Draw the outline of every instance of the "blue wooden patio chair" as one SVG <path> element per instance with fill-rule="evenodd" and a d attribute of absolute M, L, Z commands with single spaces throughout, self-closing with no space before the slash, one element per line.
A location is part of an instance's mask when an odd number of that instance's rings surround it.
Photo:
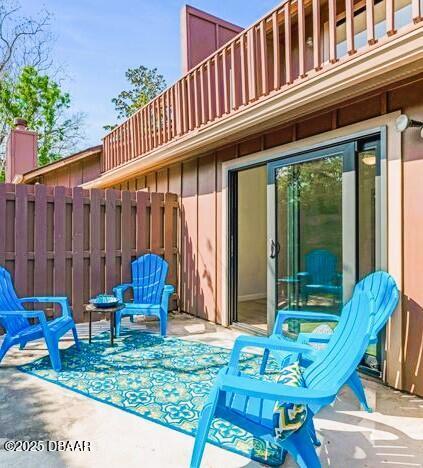
<path fill-rule="evenodd" d="M 0 362 L 11 347 L 18 344 L 22 350 L 28 342 L 39 339 L 43 337 L 45 340 L 53 369 L 57 371 L 61 371 L 61 366 L 60 353 L 58 344 L 61 337 L 71 329 L 77 349 L 80 349 L 75 323 L 72 317 L 72 312 L 66 297 L 30 297 L 19 299 L 16 294 L 12 281 L 10 273 L 4 268 L 0 266 L 0 324 L 6 331 L 0 351 Z M 47 321 L 44 311 L 40 310 L 29 311 L 23 308 L 24 303 L 55 303 L 60 304 L 62 315 L 52 320 Z M 38 323 L 34 324 L 30 323 L 29 319 L 37 319 Z"/>
<path fill-rule="evenodd" d="M 312 435 L 314 431 L 313 416 L 323 407 L 333 402 L 337 393 L 360 362 L 368 345 L 373 328 L 374 316 L 374 302 L 369 293 L 357 287 L 351 299 L 344 307 L 337 327 L 327 346 L 304 372 L 302 376 L 304 385 L 299 387 L 276 382 L 263 381 L 239 372 L 239 361 L 241 350 L 246 347 L 257 347 L 273 350 L 306 354 L 310 352 L 311 347 L 270 338 L 250 337 L 239 337 L 235 342 L 228 367 L 221 370 L 202 412 L 199 423 L 191 461 L 191 468 L 196 468 L 200 465 L 210 426 L 214 417 L 222 418 L 251 433 L 253 436 L 278 445 L 281 448 L 283 459 L 287 451 L 294 458 L 300 467 L 312 468 L 321 466 L 313 444 Z M 282 404 L 306 405 L 306 415 L 301 426 L 283 438 L 278 434 L 277 425 L 279 420 L 274 406 Z"/>
<path fill-rule="evenodd" d="M 308 253 L 305 257 L 305 263 L 306 271 L 300 272 L 296 275 L 300 281 L 300 292 L 303 303 L 307 304 L 308 299 L 311 294 L 326 293 L 333 295 L 337 299 L 342 299 L 342 275 L 337 272 L 337 257 L 329 251 L 325 249 L 316 249 Z"/>
<path fill-rule="evenodd" d="M 165 283 L 168 270 L 168 263 L 159 256 L 152 254 L 146 254 L 133 261 L 131 265 L 132 271 L 132 283 L 124 284 L 117 286 L 113 290 L 120 303 L 124 304 L 124 308 L 116 313 L 116 336 L 120 336 L 121 322 L 122 317 L 130 315 L 132 322 L 135 315 L 154 316 L 158 317 L 160 321 L 160 332 L 161 336 L 166 336 L 167 328 L 168 305 L 170 296 L 174 293 L 174 287 Z M 133 291 L 133 302 L 125 302 L 124 294 L 131 287 Z"/>
<path fill-rule="evenodd" d="M 356 284 L 355 289 L 363 289 L 371 293 L 375 300 L 375 320 L 370 340 L 370 344 L 376 344 L 377 342 L 379 333 L 386 324 L 389 319 L 396 308 L 399 300 L 399 293 L 394 279 L 386 272 L 382 271 L 378 271 L 368 275 Z M 310 311 L 282 310 L 278 312 L 271 338 L 276 339 L 284 340 L 282 328 L 285 321 L 294 318 L 300 320 L 307 320 L 315 322 L 321 321 L 328 322 L 338 322 L 341 317 L 337 315 Z M 363 386 L 356 370 L 355 369 L 346 381 L 358 399 L 363 408 L 368 412 L 372 411 L 367 402 Z M 303 345 L 312 343 L 322 345 L 326 345 L 333 335 L 313 333 L 299 333 L 296 343 Z M 271 353 L 282 365 L 286 365 L 290 361 L 295 361 L 297 357 L 296 353 L 291 354 L 287 353 Z M 261 373 L 264 373 L 271 350 L 265 350 L 261 366 Z M 303 359 L 301 365 L 306 366 L 312 362 L 319 350 L 317 350 Z"/>

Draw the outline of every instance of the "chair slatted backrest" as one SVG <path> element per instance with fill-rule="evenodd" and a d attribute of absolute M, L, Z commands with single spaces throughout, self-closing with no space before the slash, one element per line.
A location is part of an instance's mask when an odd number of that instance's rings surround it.
<path fill-rule="evenodd" d="M 0 267 L 0 316 L 2 311 L 24 311 L 24 309 L 16 294 L 10 274 L 4 267 Z M 4 316 L 0 318 L 0 323 L 5 330 L 12 335 L 29 326 L 29 322 L 25 317 L 17 316 L 13 316 L 6 317 Z"/>
<path fill-rule="evenodd" d="M 337 266 L 337 257 L 326 249 L 317 249 L 310 252 L 306 255 L 306 270 L 310 275 L 310 283 L 315 284 L 327 285 L 333 282 Z"/>
<path fill-rule="evenodd" d="M 315 361 L 304 371 L 304 378 L 309 388 L 333 388 L 335 393 L 339 390 L 359 364 L 369 343 L 373 327 L 375 311 L 374 301 L 369 292 L 359 288 L 355 288 L 352 298 L 343 308 L 340 320 L 329 343 L 323 351 L 319 352 Z"/>
<path fill-rule="evenodd" d="M 383 271 L 377 271 L 368 275 L 359 282 L 356 287 L 360 287 L 370 292 L 375 300 L 375 317 L 372 335 L 371 339 L 377 339 L 377 335 L 385 325 L 396 308 L 399 301 L 399 292 L 395 281 L 391 275 Z"/>
<path fill-rule="evenodd" d="M 160 257 L 154 254 L 147 254 L 138 258 L 132 262 L 132 278 L 134 298 L 134 303 L 152 304 L 156 304 L 160 303 L 168 270 L 168 263 Z"/>

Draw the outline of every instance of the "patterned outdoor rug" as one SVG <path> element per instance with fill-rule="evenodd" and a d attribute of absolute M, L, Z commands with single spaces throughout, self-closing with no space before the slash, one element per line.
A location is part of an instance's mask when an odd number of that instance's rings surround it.
<path fill-rule="evenodd" d="M 125 331 L 124 335 L 116 340 L 114 347 L 109 347 L 109 334 L 105 332 L 96 336 L 91 345 L 82 340 L 80 353 L 73 346 L 61 352 L 63 372 L 57 373 L 51 369 L 48 356 L 20 367 L 21 370 L 79 393 L 181 432 L 194 435 L 196 430 L 200 413 L 219 368 L 227 364 L 230 351 L 225 349 L 201 343 L 173 338 L 162 338 L 156 335 L 138 331 Z M 280 453 L 277 447 L 269 445 L 240 428 L 232 425 L 223 420 L 214 419 L 209 435 L 209 441 L 218 446 L 270 465 L 280 465 Z M 248 373 L 257 374 L 260 361 L 258 356 L 243 354 L 242 368 Z M 269 363 L 270 379 L 272 372 L 272 363 Z"/>

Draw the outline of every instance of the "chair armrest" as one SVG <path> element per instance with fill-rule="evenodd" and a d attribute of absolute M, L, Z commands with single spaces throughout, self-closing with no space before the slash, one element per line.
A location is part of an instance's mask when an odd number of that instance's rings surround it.
<path fill-rule="evenodd" d="M 220 390 L 227 392 L 235 393 L 263 399 L 288 402 L 295 404 L 311 404 L 326 405 L 331 403 L 336 395 L 336 390 L 322 390 L 299 387 L 294 387 L 278 383 L 262 381 L 244 376 L 237 376 L 228 374 L 220 376 L 218 385 Z"/>
<path fill-rule="evenodd" d="M 328 343 L 331 338 L 332 338 L 333 334 L 313 333 L 300 333 L 297 339 L 297 342 L 302 344 L 313 343 L 319 343 L 324 344 Z"/>
<path fill-rule="evenodd" d="M 163 294 L 167 294 L 170 295 L 174 293 L 175 289 L 173 285 L 165 285 L 164 287 Z"/>
<path fill-rule="evenodd" d="M 308 345 L 277 339 L 265 337 L 247 336 L 239 336 L 235 341 L 231 354 L 230 359 L 229 367 L 234 368 L 238 367 L 241 350 L 246 347 L 250 347 L 261 348 L 269 350 L 285 351 L 285 352 L 298 354 L 307 353 L 311 353 L 315 350 Z"/>
<path fill-rule="evenodd" d="M 37 311 L 26 311 L 19 310 L 21 311 L 0 311 L 0 317 L 4 317 L 19 316 L 27 318 L 37 318 L 42 325 L 46 324 L 47 322 L 44 311 L 39 310 Z"/>
<path fill-rule="evenodd" d="M 120 303 L 124 303 L 124 294 L 126 290 L 134 286 L 133 285 L 132 283 L 128 283 L 126 284 L 122 284 L 117 286 L 113 288 L 113 292 L 116 297 Z"/>
<path fill-rule="evenodd" d="M 162 310 L 163 308 L 166 312 L 168 309 L 168 304 L 170 296 L 174 293 L 175 289 L 174 286 L 170 285 L 165 285 L 163 290 L 161 304 Z"/>
<path fill-rule="evenodd" d="M 45 297 L 40 296 L 36 297 L 31 297 L 21 298 L 20 301 L 22 303 L 58 303 L 61 307 L 62 316 L 68 316 L 72 317 L 72 315 L 67 297 L 53 297 L 47 296 Z"/>
<path fill-rule="evenodd" d="M 324 321 L 339 322 L 339 316 L 322 312 L 315 311 L 311 312 L 302 311 L 294 310 L 281 310 L 278 311 L 273 330 L 273 334 L 282 334 L 282 329 L 283 323 L 287 320 L 292 318 L 296 319 L 300 319 L 314 321 Z"/>

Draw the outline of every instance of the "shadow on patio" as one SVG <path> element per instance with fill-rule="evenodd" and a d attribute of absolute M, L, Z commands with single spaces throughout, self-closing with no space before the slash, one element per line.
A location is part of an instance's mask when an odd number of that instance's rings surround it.
<path fill-rule="evenodd" d="M 36 467 L 43 461 L 43 466 L 88 466 L 116 466 L 125 454 L 131 454 L 130 466 L 139 466 L 140 461 L 147 467 L 187 466 L 194 438 L 184 434 L 85 397 L 20 372 L 13 365 L 30 362 L 46 353 L 45 344 L 41 341 L 33 343 L 26 351 L 13 350 L 5 360 L 0 371 L 1 438 L 44 440 L 92 440 L 95 447 L 95 454 L 54 453 L 40 454 L 15 454 L 13 466 Z M 365 378 L 366 391 L 375 412 L 370 414 L 359 410 L 358 404 L 348 389 L 344 388 L 333 406 L 323 410 L 317 419 L 317 427 L 322 446 L 319 450 L 322 465 L 326 467 L 369 467 L 388 466 L 419 467 L 423 458 L 423 399 L 398 392 Z M 186 315 L 174 314 L 169 323 L 169 335 L 186 340 L 226 347 L 230 347 L 237 333 Z M 257 467 L 261 465 L 238 455 L 208 444 L 205 452 L 204 467 Z M 138 321 L 133 324 L 127 321 L 123 324 L 133 332 L 137 331 L 156 330 L 157 324 L 152 321 Z M 101 321 L 95 323 L 94 333 L 100 333 L 108 329 L 108 322 Z M 2 466 L 12 466 L 10 454 L 2 451 L 0 457 Z M 87 324 L 78 324 L 81 339 L 87 337 Z M 169 447 L 165 452 L 162 448 L 164 439 Z M 294 467 L 293 462 L 288 459 L 285 466 Z M 72 343 L 65 338 L 63 348 Z"/>

